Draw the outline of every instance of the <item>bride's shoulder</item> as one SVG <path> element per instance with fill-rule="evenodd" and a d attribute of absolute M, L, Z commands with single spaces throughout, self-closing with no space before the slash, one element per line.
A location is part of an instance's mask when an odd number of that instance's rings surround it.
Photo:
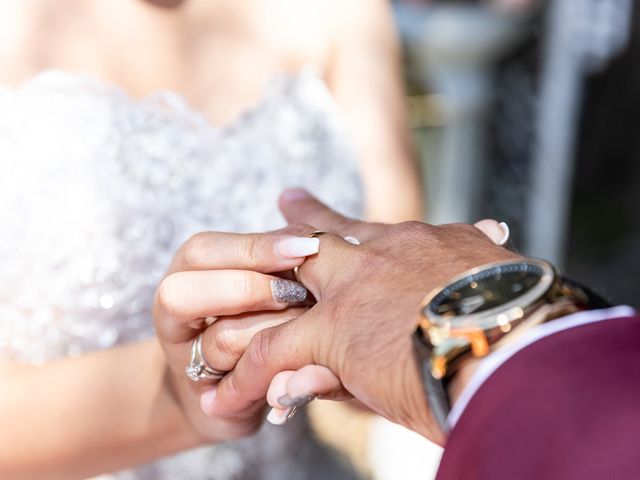
<path fill-rule="evenodd" d="M 352 0 L 348 1 L 330 0 L 330 8 L 334 9 L 334 29 L 340 39 L 348 41 L 354 37 L 375 37 L 378 42 L 380 34 L 386 32 L 393 23 L 392 11 L 390 6 L 390 2 L 386 0 Z"/>
<path fill-rule="evenodd" d="M 248 10 L 250 16 L 257 20 L 269 30 L 269 37 L 284 41 L 285 49 L 293 49 L 300 57 L 313 56 L 311 63 L 329 66 L 322 61 L 330 62 L 335 50 L 349 44 L 352 49 L 358 50 L 373 42 L 378 44 L 385 39 L 379 36 L 387 31 L 393 22 L 388 0 L 304 0 L 253 0 L 254 8 Z"/>
<path fill-rule="evenodd" d="M 303 2 L 296 0 L 261 0 L 271 8 L 275 7 L 282 12 L 286 12 L 286 17 L 290 23 L 302 23 L 324 27 L 333 27 L 337 26 L 341 28 L 347 25 L 353 28 L 363 24 L 375 23 L 380 16 L 387 16 L 389 12 L 389 2 L 385 0 L 307 0 Z M 331 28 L 326 31 L 331 32 Z"/>

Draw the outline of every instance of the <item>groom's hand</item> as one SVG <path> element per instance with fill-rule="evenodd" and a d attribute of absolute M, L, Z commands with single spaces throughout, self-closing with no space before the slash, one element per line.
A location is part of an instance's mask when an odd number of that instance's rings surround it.
<path fill-rule="evenodd" d="M 306 261 L 299 270 L 301 280 L 319 301 L 311 310 L 291 322 L 258 332 L 235 368 L 218 386 L 216 399 L 205 413 L 218 416 L 234 415 L 263 401 L 271 379 L 280 371 L 296 370 L 308 364 L 325 365 L 338 376 L 346 389 L 371 408 L 391 420 L 409 427 L 437 441 L 435 424 L 428 411 L 412 349 L 411 336 L 417 324 L 420 301 L 427 293 L 465 270 L 485 263 L 509 259 L 517 255 L 498 246 L 477 228 L 466 225 L 431 226 L 417 221 L 395 225 L 369 224 L 343 218 L 300 190 L 285 192 L 281 200 L 281 208 L 289 222 L 311 225 L 309 232 L 317 229 L 331 232 L 321 236 L 319 253 Z M 358 246 L 344 240 L 345 235 L 355 237 L 362 243 Z"/>

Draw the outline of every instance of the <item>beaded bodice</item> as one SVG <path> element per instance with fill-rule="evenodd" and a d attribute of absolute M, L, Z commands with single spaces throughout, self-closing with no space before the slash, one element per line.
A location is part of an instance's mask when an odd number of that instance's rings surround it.
<path fill-rule="evenodd" d="M 312 71 L 277 78 L 259 104 L 228 127 L 215 128 L 174 93 L 162 92 L 137 101 L 117 87 L 86 76 L 57 71 L 46 71 L 17 89 L 0 88 L 0 356 L 36 364 L 149 337 L 153 332 L 150 310 L 154 291 L 178 246 L 192 234 L 201 230 L 258 231 L 284 226 L 275 201 L 284 187 L 304 186 L 341 212 L 357 216 L 361 210 L 362 191 L 356 163 L 341 128 L 339 112 L 323 82 Z M 236 478 L 219 472 L 210 478 Z M 225 462 L 234 462 L 228 453 Z M 244 474 L 237 478 L 255 478 Z"/>
<path fill-rule="evenodd" d="M 334 105 L 323 83 L 309 70 L 274 82 L 260 104 L 227 128 L 214 128 L 175 94 L 165 91 L 138 102 L 118 88 L 87 77 L 56 71 L 43 73 L 17 90 L 0 89 L 0 219 L 3 232 L 0 238 L 0 354 L 36 363 L 145 337 L 153 333 L 149 314 L 153 292 L 177 247 L 192 234 L 201 230 L 260 231 L 285 225 L 276 207 L 277 194 L 287 186 L 306 186 L 339 210 L 354 215 L 360 211 L 361 193 L 357 169 L 340 128 Z"/>

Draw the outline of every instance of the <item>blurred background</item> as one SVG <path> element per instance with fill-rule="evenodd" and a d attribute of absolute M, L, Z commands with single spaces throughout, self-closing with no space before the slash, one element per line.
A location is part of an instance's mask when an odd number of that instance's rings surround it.
<path fill-rule="evenodd" d="M 403 40 L 411 122 L 419 150 L 426 192 L 427 220 L 433 223 L 474 221 L 482 217 L 492 217 L 510 224 L 512 248 L 533 256 L 550 259 L 570 276 L 595 287 L 616 303 L 640 306 L 640 287 L 636 279 L 640 269 L 640 169 L 637 127 L 640 114 L 640 9 L 638 3 L 627 0 L 566 0 L 438 1 L 398 0 L 393 2 L 397 25 Z M 380 420 L 373 427 L 372 463 L 375 479 L 426 478 L 425 469 L 435 473 L 440 451 L 426 442 Z"/>
<path fill-rule="evenodd" d="M 394 2 L 397 23 L 405 44 L 405 60 L 412 125 L 420 150 L 427 194 L 428 218 L 432 222 L 469 221 L 488 215 L 507 222 L 511 226 L 513 247 L 526 254 L 550 259 L 572 276 L 594 286 L 617 302 L 638 306 L 640 289 L 634 280 L 640 269 L 638 249 L 640 216 L 636 212 L 640 182 L 635 131 L 639 105 L 637 88 L 639 36 L 638 4 L 627 0 L 562 0 L 544 1 L 522 0 L 486 2 L 398 0 Z"/>

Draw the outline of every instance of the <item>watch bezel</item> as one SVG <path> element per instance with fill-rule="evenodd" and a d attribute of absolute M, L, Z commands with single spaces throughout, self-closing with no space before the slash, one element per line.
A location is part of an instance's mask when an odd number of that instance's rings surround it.
<path fill-rule="evenodd" d="M 447 331 L 445 337 L 453 335 L 458 331 L 467 333 L 471 330 L 485 331 L 495 329 L 510 330 L 513 322 L 523 317 L 526 309 L 544 297 L 552 288 L 557 277 L 556 273 L 552 265 L 543 260 L 533 259 L 519 259 L 489 263 L 467 271 L 453 278 L 445 287 L 435 289 L 426 296 L 421 306 L 421 314 L 422 318 L 421 327 L 425 331 L 431 328 Z M 455 317 L 434 314 L 430 309 L 432 302 L 443 292 L 465 279 L 469 279 L 470 284 L 477 275 L 489 270 L 495 270 L 513 265 L 530 265 L 540 268 L 542 273 L 536 285 L 521 295 L 505 303 L 482 312 Z M 466 326 L 462 327 L 456 326 L 453 319 L 464 317 Z M 434 339 L 430 334 L 432 344 Z"/>

